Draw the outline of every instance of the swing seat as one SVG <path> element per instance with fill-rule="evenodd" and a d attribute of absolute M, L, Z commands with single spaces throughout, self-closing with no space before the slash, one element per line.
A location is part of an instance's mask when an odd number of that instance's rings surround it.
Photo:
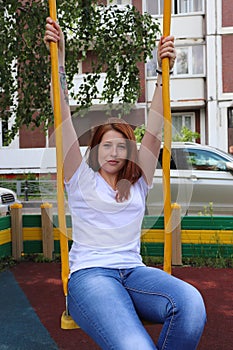
<path fill-rule="evenodd" d="M 69 316 L 65 310 L 62 314 L 61 319 L 61 328 L 65 330 L 76 329 L 80 328 L 72 318 L 70 315 Z"/>

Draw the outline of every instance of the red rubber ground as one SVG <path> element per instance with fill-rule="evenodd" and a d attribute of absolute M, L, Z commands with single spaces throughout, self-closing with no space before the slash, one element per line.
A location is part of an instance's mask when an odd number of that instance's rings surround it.
<path fill-rule="evenodd" d="M 23 262 L 18 264 L 11 269 L 19 285 L 26 295 L 41 321 L 48 331 L 60 350 L 96 350 L 100 348 L 80 329 L 74 330 L 62 330 L 60 327 L 60 318 L 65 304 L 60 276 L 60 263 L 43 263 Z M 233 350 L 233 269 L 196 268 L 190 267 L 177 267 L 172 270 L 174 275 L 192 284 L 198 288 L 202 294 L 206 304 L 208 321 L 203 334 L 198 350 Z M 148 331 L 154 340 L 157 338 L 160 326 L 147 326 Z"/>

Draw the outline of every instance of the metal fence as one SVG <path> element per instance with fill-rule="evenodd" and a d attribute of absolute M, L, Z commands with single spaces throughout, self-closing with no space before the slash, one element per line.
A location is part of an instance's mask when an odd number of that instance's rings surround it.
<path fill-rule="evenodd" d="M 57 188 L 56 180 L 0 180 L 0 187 L 4 187 L 12 190 L 17 193 L 17 197 L 25 200 L 29 200 L 29 198 L 38 199 L 54 199 L 56 198 L 56 194 Z"/>

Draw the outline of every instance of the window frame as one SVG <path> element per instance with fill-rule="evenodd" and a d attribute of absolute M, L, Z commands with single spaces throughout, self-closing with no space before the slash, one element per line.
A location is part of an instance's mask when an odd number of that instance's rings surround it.
<path fill-rule="evenodd" d="M 227 162 L 227 159 L 220 155 L 205 149 L 195 149 L 191 147 L 190 147 L 183 149 L 186 153 L 186 157 L 187 163 L 191 165 L 193 170 L 198 171 L 217 171 L 221 170 L 216 168 L 216 167 L 219 163 L 223 163 Z M 198 160 L 198 162 L 193 162 L 191 159 L 193 156 L 195 161 L 195 155 Z M 190 157 L 190 160 L 188 160 L 188 157 Z"/>
<path fill-rule="evenodd" d="M 199 44 L 189 45 L 184 45 L 176 46 L 176 49 L 183 48 L 188 48 L 188 71 L 187 75 L 186 73 L 181 74 L 177 73 L 177 59 L 174 66 L 173 73 L 172 77 L 183 78 L 196 77 L 204 77 L 206 76 L 205 55 L 205 47 L 204 43 L 197 43 Z M 197 47 L 195 46 L 201 46 L 202 48 L 203 56 L 203 60 L 202 64 L 203 68 L 203 73 L 194 74 L 193 71 L 193 47 Z M 148 75 L 148 71 L 147 66 L 149 62 L 156 63 L 154 64 L 155 68 L 157 65 L 157 61 L 156 59 L 157 55 L 156 53 L 157 49 L 157 47 L 152 51 L 153 59 L 147 61 L 145 69 L 146 71 L 146 78 L 149 79 L 155 78 L 157 77 L 157 73 L 154 75 Z M 153 70 L 155 71 L 156 68 Z"/>
<path fill-rule="evenodd" d="M 177 113 L 172 113 L 172 128 L 174 128 L 173 123 L 173 117 L 178 116 L 182 117 L 182 123 L 181 127 L 186 126 L 185 123 L 185 117 L 190 116 L 191 122 L 191 129 L 189 129 L 193 132 L 197 131 L 195 129 L 196 123 L 195 112 L 175 112 Z M 179 133 L 182 130 L 178 130 Z M 175 135 L 172 135 L 173 138 Z M 171 133 L 173 134 L 173 132 Z"/>
<path fill-rule="evenodd" d="M 4 130 L 3 123 L 5 123 L 7 127 L 8 130 L 9 128 L 9 121 L 3 120 L 0 117 L 0 148 L 8 147 L 10 143 L 9 141 L 8 144 L 4 145 Z"/>
<path fill-rule="evenodd" d="M 181 12 L 180 9 L 180 0 L 172 0 L 172 15 L 178 16 L 181 15 L 199 14 L 204 14 L 205 12 L 205 2 L 204 0 L 200 0 L 202 1 L 202 9 L 201 11 L 197 11 Z M 150 14 L 153 16 L 162 16 L 163 14 L 163 8 L 161 8 L 160 3 L 159 1 L 158 6 L 159 9 L 158 13 Z M 152 0 L 144 0 L 143 3 L 144 12 L 147 12 L 147 2 Z M 193 9 L 193 5 L 196 0 L 190 0 L 192 3 L 192 7 Z"/>
<path fill-rule="evenodd" d="M 132 0 L 112 0 L 111 2 L 108 0 L 107 1 L 107 6 L 112 6 L 116 5 L 123 6 L 130 5 L 132 4 Z M 119 4 L 118 1 L 122 2 Z"/>
<path fill-rule="evenodd" d="M 177 73 L 177 61 L 175 62 L 174 69 L 174 75 L 178 77 L 188 77 L 193 76 L 198 77 L 202 77 L 206 75 L 205 66 L 205 46 L 206 45 L 198 43 L 200 44 L 188 45 L 186 45 L 176 46 L 178 52 L 178 49 L 188 49 L 188 57 L 187 55 L 188 63 L 188 73 Z M 194 58 L 193 52 L 193 48 L 198 46 L 202 46 L 203 59 L 202 63 L 203 69 L 203 71 L 204 72 L 195 74 L 193 71 L 193 56 Z"/>
<path fill-rule="evenodd" d="M 193 11 L 194 3 L 195 2 L 197 1 L 195 0 L 173 0 L 173 2 L 176 1 L 177 10 L 177 14 L 182 14 L 182 15 L 186 14 L 195 13 L 202 13 L 204 10 L 204 5 L 205 5 L 203 0 L 202 1 L 202 10 L 200 11 Z M 187 12 L 181 12 L 180 8 L 181 6 L 180 2 L 183 1 L 184 3 L 184 1 L 188 2 L 188 6 L 189 8 Z"/>

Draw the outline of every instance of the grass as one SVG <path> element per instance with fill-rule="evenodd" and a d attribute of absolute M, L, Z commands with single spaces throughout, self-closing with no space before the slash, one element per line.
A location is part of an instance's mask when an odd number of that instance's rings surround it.
<path fill-rule="evenodd" d="M 0 272 L 4 271 L 12 267 L 17 264 L 16 260 L 15 260 L 11 257 L 6 257 L 4 258 L 0 258 Z"/>
<path fill-rule="evenodd" d="M 51 260 L 44 257 L 43 254 L 24 254 L 20 260 L 16 260 L 12 258 L 14 257 L 0 257 L 0 272 L 2 272 L 6 270 L 11 268 L 17 264 L 21 262 L 26 262 L 45 263 L 58 263 L 62 260 L 60 260 L 60 255 L 54 255 L 54 259 Z"/>
<path fill-rule="evenodd" d="M 198 267 L 225 268 L 233 268 L 233 257 L 229 258 L 224 258 L 218 257 L 214 258 L 206 257 L 189 257 L 191 258 L 184 257 L 182 260 L 182 266 Z M 55 255 L 53 260 L 50 260 L 43 257 L 43 254 L 27 254 L 23 256 L 20 261 L 15 261 L 12 257 L 8 257 L 0 258 L 0 272 L 7 270 L 14 266 L 20 262 L 24 262 L 47 263 L 55 262 L 56 264 L 61 262 L 59 253 Z M 163 266 L 163 257 L 143 256 L 143 261 L 146 265 L 155 266 L 159 266 L 159 267 Z"/>
<path fill-rule="evenodd" d="M 200 257 L 192 257 L 186 258 L 188 257 L 183 257 L 182 262 L 182 266 L 199 267 L 224 268 L 233 268 L 233 257 L 229 258 L 225 258 L 217 257 L 216 258 L 210 257 L 204 257 L 198 256 Z M 143 262 L 147 265 L 155 266 L 159 266 L 163 265 L 163 257 L 144 256 L 143 258 Z"/>
<path fill-rule="evenodd" d="M 200 257 L 196 258 L 184 258 L 183 260 L 183 264 L 186 265 L 194 267 L 203 267 L 222 268 L 233 268 L 233 258 L 224 258 L 220 257 L 212 258 L 204 257 Z"/>

